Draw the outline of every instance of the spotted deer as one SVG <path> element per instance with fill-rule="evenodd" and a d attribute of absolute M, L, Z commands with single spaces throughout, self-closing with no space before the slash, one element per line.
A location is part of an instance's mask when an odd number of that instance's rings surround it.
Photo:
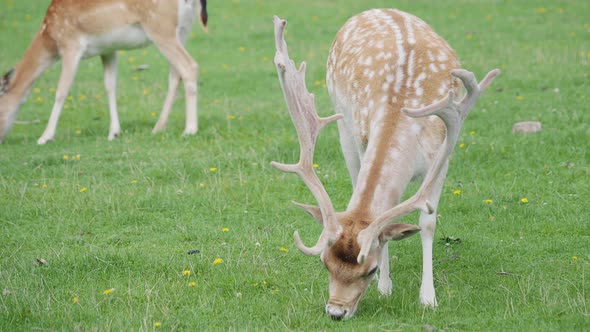
<path fill-rule="evenodd" d="M 315 109 L 314 96 L 307 91 L 305 84 L 305 63 L 297 70 L 289 57 L 284 36 L 285 21 L 274 17 L 276 52 L 274 61 L 285 98 L 300 144 L 300 160 L 295 164 L 271 163 L 280 171 L 297 173 L 313 194 L 319 206 L 296 203 L 324 226 L 316 244 L 311 247 L 304 245 L 297 231 L 293 234 L 297 248 L 307 255 L 319 255 L 329 274 L 329 299 L 325 312 L 335 320 L 353 316 L 364 293 L 379 270 L 378 289 L 384 295 L 391 294 L 392 284 L 389 273 L 388 241 L 403 239 L 420 232 L 422 242 L 423 266 L 420 302 L 427 306 L 436 306 L 432 261 L 432 251 L 438 203 L 448 166 L 449 157 L 457 140 L 462 123 L 481 94 L 499 73 L 498 69 L 491 71 L 478 85 L 473 73 L 460 69 L 460 62 L 451 47 L 425 23 L 413 15 L 395 9 L 374 9 L 359 14 L 349 19 L 337 34 L 329 52 L 326 83 L 337 114 L 324 118 L 319 117 Z M 323 127 L 337 119 L 341 146 L 352 182 L 353 193 L 345 212 L 336 212 L 328 194 L 314 171 L 313 158 L 316 139 Z M 399 202 L 410 180 L 417 177 L 424 177 L 419 190 L 407 200 Z M 398 218 L 420 209 L 419 226 L 394 223 Z M 462 98 L 455 98 L 462 92 L 461 82 L 467 92 Z"/>
<path fill-rule="evenodd" d="M 104 83 L 107 92 L 110 117 L 109 141 L 115 139 L 121 132 L 116 103 L 117 50 L 135 49 L 144 47 L 152 43 L 156 45 L 170 63 L 168 90 L 162 112 L 152 132 L 157 132 L 165 128 L 181 79 L 184 84 L 186 100 L 186 123 L 184 134 L 191 135 L 197 133 L 197 64 L 184 47 L 197 11 L 205 30 L 208 18 L 205 0 L 115 0 L 80 1 L 76 0 L 53 0 L 48 7 L 43 23 L 26 52 L 17 65 L 0 79 L 0 143 L 2 142 L 14 122 L 20 106 L 25 100 L 34 82 L 52 65 L 61 59 L 62 63 L 61 75 L 57 87 L 55 100 L 47 127 L 36 143 L 44 144 L 54 138 L 58 120 L 81 59 L 100 56 L 104 69 Z"/>

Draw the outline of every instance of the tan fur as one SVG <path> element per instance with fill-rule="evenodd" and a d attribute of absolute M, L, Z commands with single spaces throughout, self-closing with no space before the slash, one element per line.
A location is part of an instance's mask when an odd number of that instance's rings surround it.
<path fill-rule="evenodd" d="M 440 119 L 411 119 L 401 114 L 401 107 L 423 107 L 445 97 L 449 90 L 459 91 L 459 82 L 451 76 L 450 70 L 461 67 L 453 49 L 428 26 L 416 17 L 394 10 L 366 11 L 350 19 L 337 34 L 331 48 L 327 65 L 327 80 L 330 93 L 337 104 L 344 104 L 352 116 L 352 123 L 348 123 L 359 147 L 366 152 L 361 162 L 361 170 L 354 195 L 344 215 L 350 219 L 341 221 L 342 235 L 332 246 L 326 249 L 324 263 L 330 272 L 330 303 L 339 303 L 348 310 L 355 310 L 357 298 L 345 300 L 350 292 L 359 295 L 369 285 L 362 280 L 370 268 L 374 267 L 379 258 L 379 252 L 374 252 L 368 263 L 358 264 L 359 245 L 357 241 L 358 234 L 370 224 L 375 216 L 399 203 L 403 189 L 385 192 L 380 188 L 388 181 L 394 181 L 392 175 L 398 167 L 413 167 L 415 152 L 411 152 L 398 140 L 401 133 L 414 123 L 418 123 L 422 128 L 417 137 L 406 134 L 408 142 L 416 140 L 432 151 L 431 158 L 444 139 L 445 127 Z M 390 154 L 392 150 L 411 153 L 407 157 L 395 160 Z M 382 194 L 388 196 L 389 205 L 376 208 L 374 201 L 383 200 Z M 393 27 L 394 24 L 400 29 L 397 33 Z M 414 39 L 410 40 L 410 28 Z M 418 77 L 422 78 L 416 83 Z"/>
<path fill-rule="evenodd" d="M 495 68 L 479 84 L 473 73 L 462 69 L 455 53 L 426 23 L 412 15 L 394 9 L 373 9 L 355 16 L 348 20 L 338 33 L 332 45 L 327 63 L 326 83 L 337 114 L 327 118 L 320 118 L 315 110 L 312 97 L 305 87 L 305 65 L 298 71 L 288 56 L 284 33 L 285 21 L 275 17 L 275 41 L 277 48 L 275 63 L 285 98 L 300 144 L 300 161 L 295 164 L 271 163 L 280 170 L 298 174 L 313 193 L 320 207 L 296 203 L 323 224 L 324 228 L 314 247 L 305 246 L 298 233 L 294 233 L 295 244 L 306 255 L 320 255 L 329 273 L 329 299 L 325 312 L 333 319 L 351 318 L 375 273 L 380 270 L 377 287 L 382 295 L 391 295 L 392 285 L 389 270 L 388 241 L 404 239 L 419 232 L 422 241 L 422 281 L 420 289 L 420 302 L 427 306 L 436 306 L 432 261 L 432 252 L 438 204 L 448 166 L 449 157 L 457 141 L 462 124 L 480 95 L 500 72 Z M 341 146 L 352 181 L 353 193 L 345 212 L 336 212 L 328 195 L 312 167 L 313 152 L 319 130 L 334 120 L 341 120 L 338 124 Z M 425 178 L 417 192 L 403 202 L 399 202 L 409 182 L 418 177 Z M 394 222 L 399 218 L 420 209 L 419 226 Z M 467 94 L 458 98 L 461 83 L 465 86 Z"/>
<path fill-rule="evenodd" d="M 60 84 L 63 82 L 63 88 L 57 91 L 58 96 L 67 92 L 77 69 L 77 65 L 82 57 L 98 55 L 111 57 L 117 49 L 135 48 L 145 46 L 141 44 L 119 44 L 111 49 L 103 44 L 97 50 L 85 50 L 85 42 L 90 38 L 102 38 L 112 32 L 135 26 L 143 30 L 171 62 L 172 67 L 179 71 L 178 75 L 184 81 L 187 95 L 187 130 L 189 134 L 196 132 L 196 120 L 192 113 L 196 111 L 196 64 L 184 49 L 180 42 L 176 42 L 179 10 L 179 0 L 95 0 L 91 1 L 69 0 L 53 0 L 49 5 L 41 27 L 23 57 L 15 67 L 15 74 L 4 95 L 0 95 L 0 143 L 9 130 L 21 104 L 25 99 L 33 83 L 47 68 L 60 59 L 64 59 Z M 39 143 L 44 144 L 46 140 L 52 139 L 57 119 L 48 126 Z M 111 125 L 110 140 L 118 134 L 118 118 Z M 167 114 L 165 119 L 161 118 L 156 129 L 162 128 L 167 119 Z M 57 111 L 57 118 L 62 107 L 54 106 L 52 114 Z M 191 118 L 189 127 L 189 112 Z M 168 100 L 174 99 L 169 96 Z"/>

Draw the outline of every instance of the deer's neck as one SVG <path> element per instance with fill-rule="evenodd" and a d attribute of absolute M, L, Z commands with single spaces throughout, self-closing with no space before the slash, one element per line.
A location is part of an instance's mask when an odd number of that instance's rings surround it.
<path fill-rule="evenodd" d="M 50 67 L 58 58 L 57 50 L 52 40 L 46 36 L 43 28 L 37 34 L 21 59 L 17 64 L 15 68 L 14 77 L 9 88 L 9 93 L 14 96 L 22 103 L 36 80 L 40 77 L 42 73 Z"/>
<path fill-rule="evenodd" d="M 371 122 L 375 124 L 371 129 L 366 148 L 361 161 L 361 166 L 353 193 L 347 210 L 352 210 L 358 213 L 377 215 L 399 203 L 401 196 L 410 180 L 422 170 L 419 164 L 419 157 L 420 147 L 417 139 L 422 127 L 418 121 L 401 117 L 398 110 L 380 113 L 375 115 L 379 118 Z"/>

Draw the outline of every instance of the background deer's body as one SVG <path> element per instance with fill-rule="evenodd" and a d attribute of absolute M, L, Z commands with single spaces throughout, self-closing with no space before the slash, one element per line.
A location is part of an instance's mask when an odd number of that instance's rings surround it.
<path fill-rule="evenodd" d="M 11 127 L 20 106 L 24 101 L 34 82 L 44 71 L 61 58 L 62 62 L 62 70 L 56 93 L 56 98 L 46 130 L 37 142 L 42 145 L 53 138 L 59 116 L 81 59 L 100 55 L 104 66 L 104 79 L 108 97 L 111 121 L 108 139 L 112 141 L 120 132 L 120 128 L 116 105 L 117 50 L 141 48 L 153 42 L 170 62 L 170 69 L 168 94 L 160 117 L 153 131 L 164 129 L 180 80 L 184 82 L 186 97 L 186 134 L 194 134 L 197 130 L 197 64 L 186 51 L 183 46 L 191 29 L 197 9 L 200 8 L 202 22 L 205 27 L 207 20 L 206 1 L 187 0 L 102 0 L 88 1 L 66 0 L 53 0 L 49 6 L 42 25 L 28 49 L 14 70 L 5 75 L 0 92 L 0 143 Z"/>
<path fill-rule="evenodd" d="M 341 146 L 351 177 L 354 191 L 345 214 L 364 216 L 371 220 L 399 203 L 402 195 L 411 179 L 424 175 L 432 164 L 445 136 L 445 126 L 438 117 L 412 118 L 401 113 L 402 107 L 418 108 L 434 103 L 446 97 L 450 90 L 459 92 L 459 83 L 449 72 L 460 67 L 459 61 L 450 46 L 424 22 L 412 15 L 396 10 L 370 10 L 351 18 L 339 31 L 332 45 L 327 66 L 327 84 L 336 112 L 344 115 L 343 121 L 338 122 Z M 431 214 L 423 212 L 419 218 L 424 247 L 424 273 L 421 291 L 422 304 L 435 305 L 431 258 L 436 211 Z M 383 294 L 391 293 L 391 281 L 389 277 L 387 245 L 383 245 L 381 254 L 379 288 Z M 446 169 L 440 175 L 439 185 L 432 194 L 431 201 L 436 207 Z M 356 258 L 358 250 L 351 255 Z"/>
<path fill-rule="evenodd" d="M 391 294 L 389 270 L 388 241 L 403 239 L 421 231 L 423 255 L 423 271 L 420 299 L 423 305 L 436 306 L 432 266 L 432 249 L 438 203 L 448 166 L 448 159 L 457 140 L 461 126 L 481 93 L 500 72 L 493 69 L 479 85 L 472 73 L 461 69 L 454 50 L 424 22 L 412 15 L 394 9 L 374 9 L 350 18 L 338 33 L 331 47 L 327 65 L 327 84 L 337 115 L 320 119 L 315 110 L 313 97 L 305 88 L 305 65 L 297 70 L 288 55 L 284 34 L 285 22 L 275 17 L 275 40 L 277 47 L 275 62 L 284 94 L 300 143 L 300 161 L 295 164 L 272 164 L 281 171 L 297 173 L 313 193 L 320 207 L 296 203 L 324 225 L 322 232 L 314 247 L 305 246 L 296 231 L 294 235 L 297 247 L 306 254 L 320 256 L 329 273 L 329 301 L 325 310 L 334 320 L 352 316 L 376 271 L 380 270 L 378 289 L 383 294 Z M 338 125 L 341 145 L 352 180 L 353 194 L 345 212 L 335 212 L 329 197 L 313 169 L 313 153 L 318 134 L 326 124 L 342 118 Z M 425 177 L 416 194 L 400 204 L 401 198 L 409 182 L 419 176 Z M 395 219 L 420 209 L 420 226 L 392 223 Z M 454 97 L 460 89 L 462 81 L 468 93 L 458 102 Z"/>

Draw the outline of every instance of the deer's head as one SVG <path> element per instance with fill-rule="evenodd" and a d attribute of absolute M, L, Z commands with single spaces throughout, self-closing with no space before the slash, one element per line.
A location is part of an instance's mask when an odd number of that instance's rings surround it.
<path fill-rule="evenodd" d="M 372 220 L 354 214 L 338 213 L 337 215 L 342 231 L 334 242 L 330 242 L 320 255 L 321 260 L 329 273 L 329 300 L 326 306 L 326 313 L 333 319 L 349 318 L 354 314 L 363 295 L 378 272 L 380 260 L 389 258 L 381 256 L 381 248 L 387 245 L 389 240 L 401 240 L 419 232 L 420 228 L 414 225 L 402 224 L 391 224 L 387 226 L 376 240 L 376 244 L 362 264 L 357 259 L 360 252 L 360 246 L 357 240 L 358 234 L 370 224 Z"/>
<path fill-rule="evenodd" d="M 19 101 L 13 99 L 16 97 L 9 95 L 9 89 L 13 81 L 14 75 L 14 68 L 0 78 L 0 144 L 8 132 L 14 120 L 19 105 Z"/>

